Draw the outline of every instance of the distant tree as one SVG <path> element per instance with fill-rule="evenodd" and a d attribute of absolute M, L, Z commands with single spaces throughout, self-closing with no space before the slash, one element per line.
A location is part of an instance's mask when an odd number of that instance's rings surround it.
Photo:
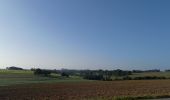
<path fill-rule="evenodd" d="M 117 70 L 113 70 L 113 75 L 116 76 L 124 76 L 131 75 L 133 73 L 130 71 L 125 71 L 118 69 Z"/>
<path fill-rule="evenodd" d="M 65 72 L 63 72 L 62 71 L 61 76 L 68 77 L 69 77 L 69 74 Z"/>
<path fill-rule="evenodd" d="M 46 76 L 48 76 L 52 73 L 51 72 L 47 70 L 43 70 L 43 74 Z"/>
<path fill-rule="evenodd" d="M 33 71 L 37 70 L 34 68 L 29 69 L 32 71 Z"/>
<path fill-rule="evenodd" d="M 38 68 L 39 69 L 35 69 L 34 72 L 35 75 L 39 75 L 42 74 L 42 70 Z"/>
<path fill-rule="evenodd" d="M 135 73 L 139 73 L 148 72 L 160 72 L 160 69 L 154 69 L 150 70 L 134 70 L 131 72 Z"/>
<path fill-rule="evenodd" d="M 144 76 L 142 77 L 136 77 L 132 79 L 137 80 L 150 80 L 163 79 L 168 79 L 166 77 L 162 76 Z"/>
<path fill-rule="evenodd" d="M 170 69 L 166 69 L 168 70 L 165 70 L 165 72 L 170 72 Z"/>
<path fill-rule="evenodd" d="M 42 70 L 38 68 L 39 69 L 35 69 L 34 71 L 34 75 L 41 75 L 48 76 L 52 73 L 50 71 L 46 70 Z"/>
<path fill-rule="evenodd" d="M 12 66 L 10 67 L 6 67 L 7 70 L 23 70 L 23 68 Z"/>
<path fill-rule="evenodd" d="M 132 70 L 133 73 L 142 73 L 144 71 L 140 70 Z"/>
<path fill-rule="evenodd" d="M 132 78 L 128 76 L 126 76 L 122 78 L 124 79 L 122 80 L 132 80 Z"/>
<path fill-rule="evenodd" d="M 112 76 L 117 76 L 115 77 L 124 76 L 130 75 L 133 73 L 130 71 L 126 71 L 118 69 L 116 70 L 103 70 L 99 69 L 101 70 L 85 70 L 81 71 L 81 75 L 84 79 L 95 80 L 112 81 L 110 80 L 112 80 Z"/>
<path fill-rule="evenodd" d="M 151 70 L 145 70 L 145 72 L 160 72 L 160 69 L 153 69 Z"/>

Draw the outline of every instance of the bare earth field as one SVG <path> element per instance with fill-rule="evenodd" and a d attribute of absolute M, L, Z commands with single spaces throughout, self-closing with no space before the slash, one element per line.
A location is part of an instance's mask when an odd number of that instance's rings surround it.
<path fill-rule="evenodd" d="M 128 96 L 132 97 L 136 97 L 153 96 L 151 97 L 160 96 L 170 96 L 170 80 L 131 80 L 129 81 L 101 81 L 81 82 L 72 82 L 48 83 L 30 84 L 14 85 L 8 86 L 4 86 L 0 87 L 0 100 L 100 100 L 111 100 L 115 98 L 116 97 Z"/>

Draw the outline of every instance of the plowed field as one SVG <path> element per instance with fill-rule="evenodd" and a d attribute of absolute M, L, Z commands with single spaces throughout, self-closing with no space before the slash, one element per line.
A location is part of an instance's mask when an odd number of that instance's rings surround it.
<path fill-rule="evenodd" d="M 50 83 L 32 84 L 18 85 L 6 86 L 0 87 L 0 100 L 84 100 L 88 99 L 92 100 L 96 98 L 105 98 L 104 100 L 110 99 L 114 97 L 121 96 L 136 96 L 134 97 L 141 96 L 155 96 L 170 95 L 170 80 L 142 80 L 138 81 L 136 80 L 132 80 L 130 81 L 101 81 L 81 82 L 76 82 L 56 83 Z"/>

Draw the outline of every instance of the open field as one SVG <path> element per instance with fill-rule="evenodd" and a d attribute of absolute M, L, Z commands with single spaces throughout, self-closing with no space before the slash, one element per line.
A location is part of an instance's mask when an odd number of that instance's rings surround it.
<path fill-rule="evenodd" d="M 144 97 L 148 98 L 153 97 L 169 97 L 170 95 L 170 80 L 133 80 L 129 81 L 106 81 L 76 82 L 71 82 L 51 83 L 32 84 L 4 86 L 0 88 L 0 100 L 101 100 L 114 100 L 115 97 L 129 96 L 130 97 Z"/>
<path fill-rule="evenodd" d="M 134 73 L 131 75 L 129 76 L 134 77 L 139 77 L 150 76 L 154 76 L 163 77 L 170 78 L 170 72 L 143 72 L 141 73 Z"/>
<path fill-rule="evenodd" d="M 51 76 L 53 77 L 47 77 L 37 76 L 33 74 L 33 71 L 27 70 L 0 70 L 0 86 L 5 86 L 17 84 L 21 84 L 34 83 L 49 83 L 62 82 L 79 81 L 88 81 L 90 80 L 86 80 L 79 76 L 70 76 L 69 78 L 65 77 L 62 77 L 58 74 L 53 74 L 52 72 Z M 156 76 L 160 77 L 162 76 L 168 78 L 170 78 L 170 72 L 145 72 L 141 73 L 133 73 L 132 75 L 128 75 L 133 78 L 136 77 L 152 76 Z M 111 79 L 113 79 L 117 78 L 122 79 L 122 77 L 117 77 L 113 76 L 113 78 Z"/>
<path fill-rule="evenodd" d="M 46 77 L 38 76 L 34 75 L 32 71 L 26 70 L 0 70 L 0 100 L 135 100 L 141 98 L 145 99 L 148 98 L 155 98 L 170 97 L 170 81 L 169 79 L 163 80 L 132 80 L 110 81 L 93 81 L 85 80 L 78 76 L 70 76 L 69 78 L 63 77 L 62 77 L 58 74 L 51 74 L 52 77 Z M 134 73 L 129 77 L 157 76 L 159 76 L 170 77 L 170 73 L 168 72 L 146 72 L 142 73 Z M 32 84 L 35 83 L 37 84 Z"/>
<path fill-rule="evenodd" d="M 139 73 L 132 73 L 132 75 L 127 75 L 133 79 L 137 77 L 163 77 L 167 79 L 170 79 L 170 72 L 143 72 Z M 113 76 L 112 78 L 113 80 L 116 79 L 122 79 L 123 77 L 122 76 L 118 76 L 118 77 Z"/>
<path fill-rule="evenodd" d="M 21 84 L 36 83 L 51 83 L 60 82 L 75 81 L 86 81 L 88 80 L 83 80 L 83 79 L 77 76 L 70 76 L 69 78 L 63 77 L 59 76 L 61 75 L 56 74 L 52 74 L 53 77 L 49 77 L 35 76 L 32 71 L 26 70 L 0 70 L 0 86 L 5 86 L 17 84 Z"/>

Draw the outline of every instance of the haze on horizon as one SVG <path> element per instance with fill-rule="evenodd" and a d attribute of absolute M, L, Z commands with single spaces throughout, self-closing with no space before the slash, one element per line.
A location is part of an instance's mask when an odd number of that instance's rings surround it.
<path fill-rule="evenodd" d="M 155 68 L 160 69 L 168 69 L 170 66 L 170 15 L 170 1 L 166 0 L 1 0 L 0 3 L 0 68 L 11 66 L 19 66 L 27 68 L 34 67 L 58 69 L 58 68 L 81 69 L 118 69 L 116 68 L 125 69 L 151 69 Z"/>

